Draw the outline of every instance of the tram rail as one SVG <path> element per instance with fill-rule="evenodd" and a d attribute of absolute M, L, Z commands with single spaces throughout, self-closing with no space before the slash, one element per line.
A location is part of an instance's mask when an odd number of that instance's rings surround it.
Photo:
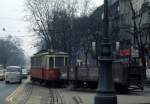
<path fill-rule="evenodd" d="M 57 89 L 49 88 L 49 100 L 48 104 L 65 104 L 62 97 L 60 89 Z"/>

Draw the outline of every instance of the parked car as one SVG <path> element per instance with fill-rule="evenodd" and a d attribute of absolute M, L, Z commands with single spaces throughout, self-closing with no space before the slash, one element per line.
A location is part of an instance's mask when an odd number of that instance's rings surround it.
<path fill-rule="evenodd" d="M 22 78 L 25 78 L 25 80 L 28 76 L 28 70 L 26 69 L 22 69 Z"/>
<path fill-rule="evenodd" d="M 4 80 L 4 70 L 2 69 L 0 69 L 0 80 Z"/>
<path fill-rule="evenodd" d="M 150 67 L 147 67 L 146 71 L 146 75 L 147 81 L 150 81 Z"/>
<path fill-rule="evenodd" d="M 2 65 L 0 65 L 0 80 L 4 80 L 4 70 Z"/>
<path fill-rule="evenodd" d="M 5 77 L 5 83 L 15 83 L 13 82 L 21 83 L 22 81 L 22 77 L 21 76 L 22 72 L 21 74 L 22 70 L 21 72 L 21 67 L 17 66 L 9 66 L 6 68 Z"/>

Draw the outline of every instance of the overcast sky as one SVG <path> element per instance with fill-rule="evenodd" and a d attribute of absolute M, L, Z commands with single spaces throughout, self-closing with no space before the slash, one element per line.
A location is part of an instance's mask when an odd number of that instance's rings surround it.
<path fill-rule="evenodd" d="M 24 16 L 26 15 L 24 3 L 25 0 L 0 0 L 0 38 L 5 37 L 10 34 L 10 35 L 17 36 L 22 36 L 20 37 L 22 40 L 22 45 L 24 46 L 22 46 L 26 53 L 26 54 L 31 55 L 35 52 L 35 50 L 33 44 L 34 44 L 33 41 L 35 42 L 35 41 L 34 37 L 31 37 L 27 35 L 31 35 L 33 34 L 29 32 L 29 24 L 26 20 L 25 22 Z M 102 4 L 103 2 L 103 0 L 93 0 L 93 1 L 96 7 L 97 6 L 98 6 Z M 3 31 L 3 28 L 7 29 L 5 30 L 7 31 Z"/>

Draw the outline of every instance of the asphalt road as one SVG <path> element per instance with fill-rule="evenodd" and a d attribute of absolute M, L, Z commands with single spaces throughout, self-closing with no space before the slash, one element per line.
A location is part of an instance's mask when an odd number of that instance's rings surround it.
<path fill-rule="evenodd" d="M 7 96 L 8 96 L 17 88 L 18 84 L 5 84 L 5 82 L 4 81 L 0 81 L 0 104 L 8 104 L 5 100 Z"/>

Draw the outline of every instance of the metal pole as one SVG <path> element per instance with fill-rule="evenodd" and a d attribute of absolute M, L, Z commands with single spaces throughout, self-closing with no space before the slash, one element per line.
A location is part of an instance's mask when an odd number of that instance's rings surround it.
<path fill-rule="evenodd" d="M 114 92 L 115 92 L 114 90 L 112 76 L 112 58 L 111 47 L 112 45 L 109 40 L 109 34 L 108 36 L 109 30 L 109 20 L 108 13 L 109 15 L 108 10 L 108 0 L 104 0 L 104 21 L 103 19 L 104 24 L 104 28 L 103 35 L 104 33 L 104 38 L 101 44 L 101 51 L 99 55 L 99 60 L 100 64 L 99 69 L 99 77 L 97 93 L 95 97 L 95 104 L 117 104 L 117 98 Z"/>

